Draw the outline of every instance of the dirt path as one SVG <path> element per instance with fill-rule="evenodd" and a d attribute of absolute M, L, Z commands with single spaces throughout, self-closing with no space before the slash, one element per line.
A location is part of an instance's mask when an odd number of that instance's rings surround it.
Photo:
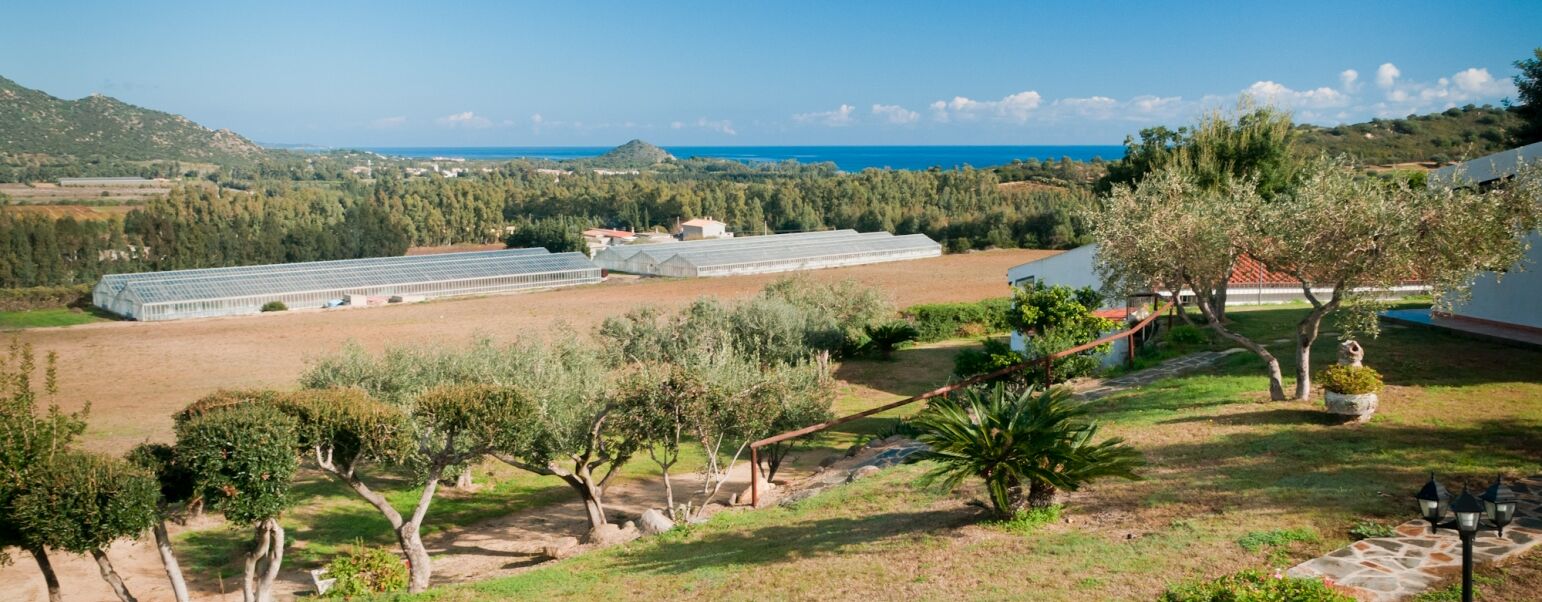
<path fill-rule="evenodd" d="M 90 427 L 84 437 L 85 447 L 117 453 L 143 441 L 169 439 L 172 412 L 218 388 L 291 387 L 310 357 L 335 351 L 351 340 L 375 350 L 391 344 L 460 344 L 480 334 L 500 339 L 548 332 L 562 321 L 588 331 L 603 319 L 645 304 L 676 308 L 704 295 L 732 299 L 753 294 L 778 275 L 701 279 L 649 279 L 620 281 L 571 289 L 363 309 L 300 311 L 254 316 L 152 323 L 114 322 L 21 331 L 19 339 L 34 344 L 40 353 L 58 352 L 62 406 L 69 411 L 91 401 Z M 1003 250 L 808 272 L 810 276 L 824 280 L 853 279 L 889 292 L 897 305 L 978 299 L 1006 294 L 1005 271 L 1010 267 L 1055 252 L 1026 250 Z"/>

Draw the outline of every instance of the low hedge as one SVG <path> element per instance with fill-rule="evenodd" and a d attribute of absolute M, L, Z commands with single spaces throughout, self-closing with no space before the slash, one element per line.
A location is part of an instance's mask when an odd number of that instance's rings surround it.
<path fill-rule="evenodd" d="M 92 285 L 82 284 L 80 285 L 40 287 L 16 288 L 0 288 L 0 311 L 12 312 L 65 307 L 90 307 Z"/>
<path fill-rule="evenodd" d="M 974 337 L 1008 331 L 1006 319 L 1010 307 L 1011 299 L 1003 297 L 970 302 L 923 304 L 909 307 L 903 312 L 906 318 L 914 324 L 920 335 L 918 340 L 926 343 L 960 337 Z"/>

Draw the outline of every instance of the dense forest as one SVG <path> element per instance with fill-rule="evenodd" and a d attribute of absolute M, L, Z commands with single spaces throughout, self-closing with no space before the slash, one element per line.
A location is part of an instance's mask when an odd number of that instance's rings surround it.
<path fill-rule="evenodd" d="M 1003 189 L 994 172 L 970 169 L 943 171 L 872 171 L 831 175 L 823 171 L 725 170 L 721 175 L 699 172 L 617 177 L 580 172 L 554 177 L 525 162 L 513 162 L 492 170 L 458 178 L 381 176 L 369 182 L 344 174 L 340 181 L 253 180 L 244 191 L 203 182 L 184 184 L 117 219 L 87 222 L 0 211 L 0 287 L 18 287 L 89 283 L 105 273 L 328 259 L 401 254 L 407 247 L 501 241 L 507 227 L 561 215 L 595 225 L 643 230 L 672 227 L 676 220 L 708 215 L 745 234 L 842 228 L 928 234 L 953 252 L 986 247 L 1066 248 L 1085 242 L 1085 229 L 1076 214 L 1092 200 L 1084 188 Z"/>

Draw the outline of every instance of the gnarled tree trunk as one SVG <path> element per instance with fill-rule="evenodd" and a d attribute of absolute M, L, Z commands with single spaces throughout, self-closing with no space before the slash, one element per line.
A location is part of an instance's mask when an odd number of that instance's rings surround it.
<path fill-rule="evenodd" d="M 1272 401 L 1282 401 L 1287 399 L 1284 392 L 1282 370 L 1278 359 L 1264 347 L 1247 338 L 1226 328 L 1222 323 L 1215 307 L 1216 299 L 1209 297 L 1208 293 L 1200 294 L 1200 288 L 1190 284 L 1190 288 L 1195 291 L 1196 297 L 1195 304 L 1207 320 L 1212 330 L 1251 351 L 1264 360 L 1268 371 L 1270 396 Z"/>
<path fill-rule="evenodd" d="M 269 518 L 262 521 L 254 528 L 255 536 L 254 545 L 245 558 L 243 580 L 243 601 L 248 602 L 270 602 L 274 599 L 272 588 L 282 562 L 284 539 L 284 531 L 276 519 Z"/>
<path fill-rule="evenodd" d="M 158 519 L 152 528 L 156 545 L 172 588 L 174 599 L 178 602 L 189 602 L 189 596 L 186 584 L 178 562 L 174 554 L 164 519 Z"/>
<path fill-rule="evenodd" d="M 35 547 L 29 549 L 44 576 L 50 602 L 63 602 L 62 594 L 60 589 L 60 585 L 46 552 L 42 547 Z"/>
<path fill-rule="evenodd" d="M 1311 347 L 1318 337 L 1321 323 L 1324 317 L 1339 306 L 1342 300 L 1342 285 L 1335 287 L 1332 297 L 1327 303 L 1320 302 L 1311 290 L 1310 285 L 1303 280 L 1302 286 L 1305 297 L 1314 307 L 1297 325 L 1296 344 L 1296 357 L 1297 361 L 1296 374 L 1295 399 L 1303 401 L 1311 400 L 1312 385 L 1310 365 Z"/>
<path fill-rule="evenodd" d="M 122 580 L 113 567 L 104 550 L 98 548 L 91 550 L 91 555 L 96 562 L 103 578 L 111 587 L 116 595 L 124 602 L 137 602 L 136 598 L 131 594 Z"/>

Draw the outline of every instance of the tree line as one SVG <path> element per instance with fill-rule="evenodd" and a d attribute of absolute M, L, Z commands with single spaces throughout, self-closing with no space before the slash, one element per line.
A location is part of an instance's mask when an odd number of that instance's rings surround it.
<path fill-rule="evenodd" d="M 1002 189 L 994 172 L 978 170 L 926 171 L 870 170 L 854 174 L 754 172 L 763 175 L 747 182 L 734 175 L 669 175 L 609 176 L 575 173 L 556 178 L 536 171 L 532 163 L 514 162 L 489 172 L 454 178 L 404 178 L 388 174 L 369 182 L 349 176 L 337 182 L 253 180 L 238 190 L 205 182 L 181 185 L 118 218 L 90 222 L 0 212 L 0 288 L 91 283 L 109 273 L 400 255 L 409 247 L 502 241 L 506 226 L 557 220 L 570 229 L 586 224 L 641 230 L 672 228 L 678 220 L 709 216 L 725 222 L 736 232 L 751 234 L 844 228 L 927 234 L 953 251 L 992 247 L 1066 248 L 1086 242 L 1087 227 L 1078 212 L 1092 202 L 1084 188 Z"/>

